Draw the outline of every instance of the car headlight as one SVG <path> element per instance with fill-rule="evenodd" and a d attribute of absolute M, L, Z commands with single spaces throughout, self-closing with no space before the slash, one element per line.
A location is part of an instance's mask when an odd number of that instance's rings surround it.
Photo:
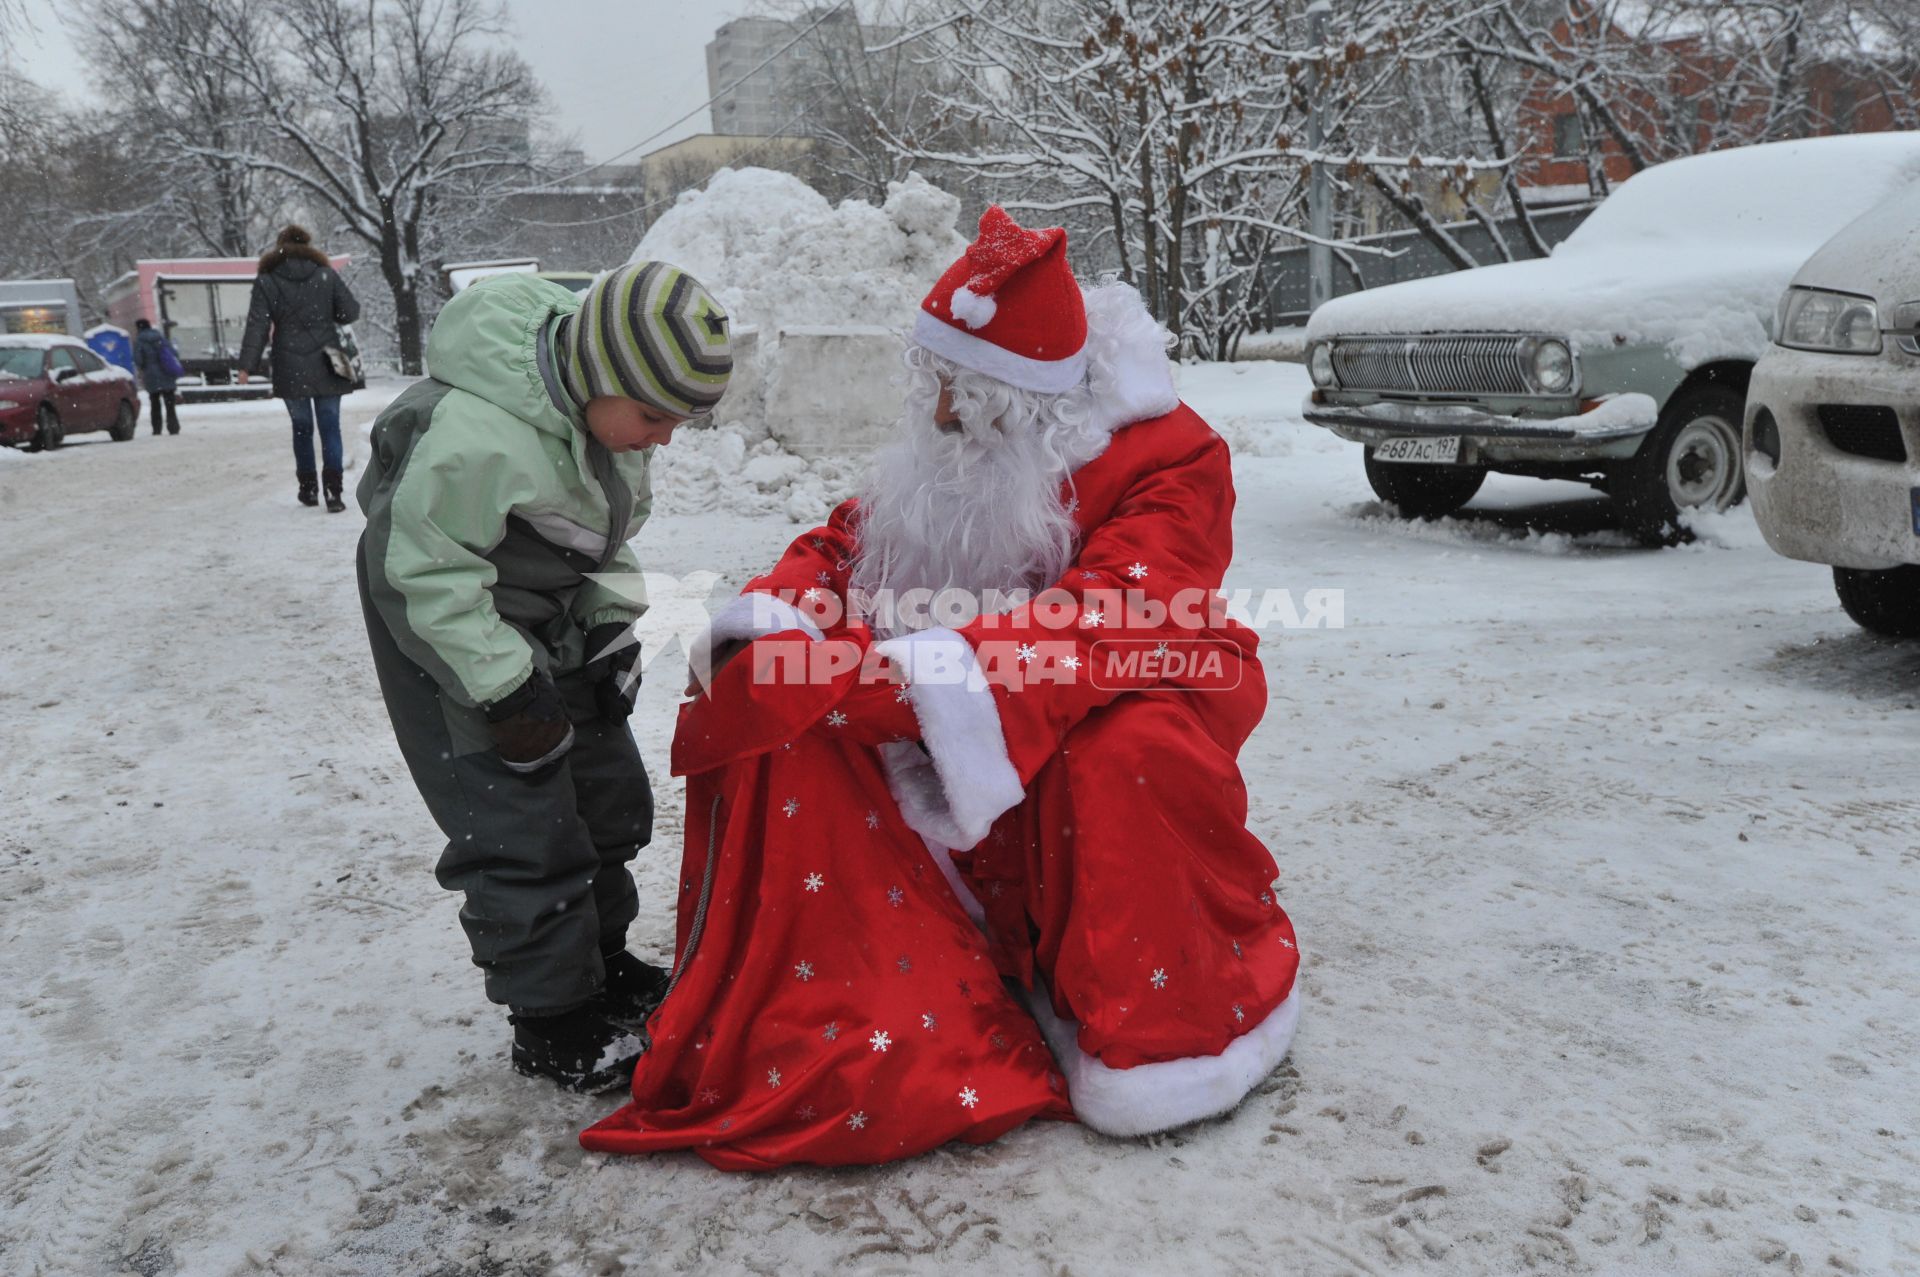
<path fill-rule="evenodd" d="M 1574 363 L 1571 349 L 1565 342 L 1555 339 L 1543 339 L 1533 346 L 1530 363 L 1534 383 L 1541 392 L 1556 395 L 1571 392 L 1574 382 Z"/>
<path fill-rule="evenodd" d="M 0 411 L 9 411 L 19 409 L 23 404 L 19 401 L 0 399 Z"/>
<path fill-rule="evenodd" d="M 1872 298 L 1820 289 L 1793 287 L 1788 290 L 1781 301 L 1776 323 L 1775 343 L 1788 348 L 1834 353 L 1879 354 L 1882 344 L 1877 307 Z"/>
<path fill-rule="evenodd" d="M 1315 385 L 1323 388 L 1333 386 L 1336 381 L 1330 343 L 1314 343 L 1310 350 L 1308 360 L 1310 376 Z"/>

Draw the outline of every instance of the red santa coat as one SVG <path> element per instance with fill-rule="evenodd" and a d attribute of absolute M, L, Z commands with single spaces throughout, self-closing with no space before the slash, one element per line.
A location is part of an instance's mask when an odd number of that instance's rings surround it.
<path fill-rule="evenodd" d="M 847 604 L 857 510 L 848 502 L 714 619 L 713 639 L 760 637 L 682 717 L 673 770 L 691 776 L 678 983 L 656 1017 L 630 1105 L 582 1135 L 588 1147 L 619 1151 L 690 1146 L 723 1167 L 876 1160 L 916 1153 L 951 1138 L 987 1140 L 1032 1115 L 1061 1114 L 1061 1074 L 1074 1115 L 1110 1135 L 1157 1131 L 1229 1110 L 1284 1057 L 1296 1018 L 1296 937 L 1273 893 L 1276 865 L 1246 826 L 1246 795 L 1235 757 L 1265 708 L 1254 634 L 1208 606 L 1231 559 L 1232 481 L 1227 447 L 1195 413 L 1180 405 L 1115 431 L 1106 450 L 1072 474 L 1066 494 L 1081 534 L 1075 562 L 1053 589 L 1011 612 L 877 642 Z M 871 648 L 907 675 L 904 689 L 866 683 L 853 671 L 797 678 L 797 653 Z M 1001 975 L 1025 988 L 1030 1019 L 1002 993 Z M 705 911 L 692 904 L 711 864 L 717 868 Z"/>

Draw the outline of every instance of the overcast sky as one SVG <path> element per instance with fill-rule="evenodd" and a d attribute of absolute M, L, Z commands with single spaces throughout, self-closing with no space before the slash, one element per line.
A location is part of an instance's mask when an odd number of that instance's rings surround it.
<path fill-rule="evenodd" d="M 553 106 L 552 123 L 557 132 L 575 134 L 590 160 L 603 160 L 661 128 L 708 97 L 704 49 L 715 28 L 746 9 L 750 0 L 720 0 L 714 4 L 691 4 L 681 0 L 507 0 L 516 31 L 515 45 L 547 88 Z M 76 34 L 64 27 L 56 14 L 71 7 L 56 0 L 25 0 L 32 27 L 17 49 L 17 60 L 31 79 L 77 103 L 95 101 L 86 68 L 75 46 Z M 650 149 L 710 127 L 709 114 L 704 109 L 644 147 Z"/>

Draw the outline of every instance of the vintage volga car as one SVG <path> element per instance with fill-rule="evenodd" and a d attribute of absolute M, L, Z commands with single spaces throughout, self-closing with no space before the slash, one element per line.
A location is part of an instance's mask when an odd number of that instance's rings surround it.
<path fill-rule="evenodd" d="M 1780 300 L 1774 347 L 1758 362 L 1749 390 L 1746 463 L 1757 521 L 1771 548 L 1788 557 L 1831 565 L 1840 602 L 1854 621 L 1875 633 L 1920 638 L 1920 200 L 1896 197 L 1850 224 L 1802 267 Z"/>
<path fill-rule="evenodd" d="M 1920 190 L 1920 131 L 1815 138 L 1697 155 L 1649 168 L 1623 183 L 1551 256 L 1383 287 L 1329 301 L 1308 322 L 1308 362 L 1314 383 L 1305 418 L 1363 446 L 1366 472 L 1374 491 L 1406 516 L 1432 517 L 1454 511 L 1472 498 L 1489 472 L 1584 481 L 1613 496 L 1625 524 L 1650 544 L 1686 537 L 1684 511 L 1727 508 L 1744 495 L 1740 425 L 1753 364 L 1766 352 L 1780 292 L 1803 262 L 1842 226 L 1902 190 Z"/>

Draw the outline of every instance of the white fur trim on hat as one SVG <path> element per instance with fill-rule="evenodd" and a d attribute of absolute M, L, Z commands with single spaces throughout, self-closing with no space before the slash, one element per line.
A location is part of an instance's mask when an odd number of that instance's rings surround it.
<path fill-rule="evenodd" d="M 965 368 L 984 373 L 1014 387 L 1039 393 L 1056 394 L 1072 389 L 1083 380 L 1087 365 L 1084 349 L 1062 359 L 1051 361 L 1024 357 L 945 322 L 923 310 L 918 313 L 911 335 L 911 341 Z"/>
<path fill-rule="evenodd" d="M 1165 415 L 1180 405 L 1167 352 L 1170 339 L 1165 329 L 1152 317 L 1138 291 L 1128 284 L 1116 282 L 1082 289 L 1089 331 L 1085 349 L 1091 371 L 1089 381 L 1094 427 L 1109 433 L 1132 423 Z"/>
<path fill-rule="evenodd" d="M 997 299 L 991 294 L 981 295 L 964 286 L 953 294 L 950 305 L 951 313 L 971 330 L 978 330 L 991 322 L 997 312 Z"/>

